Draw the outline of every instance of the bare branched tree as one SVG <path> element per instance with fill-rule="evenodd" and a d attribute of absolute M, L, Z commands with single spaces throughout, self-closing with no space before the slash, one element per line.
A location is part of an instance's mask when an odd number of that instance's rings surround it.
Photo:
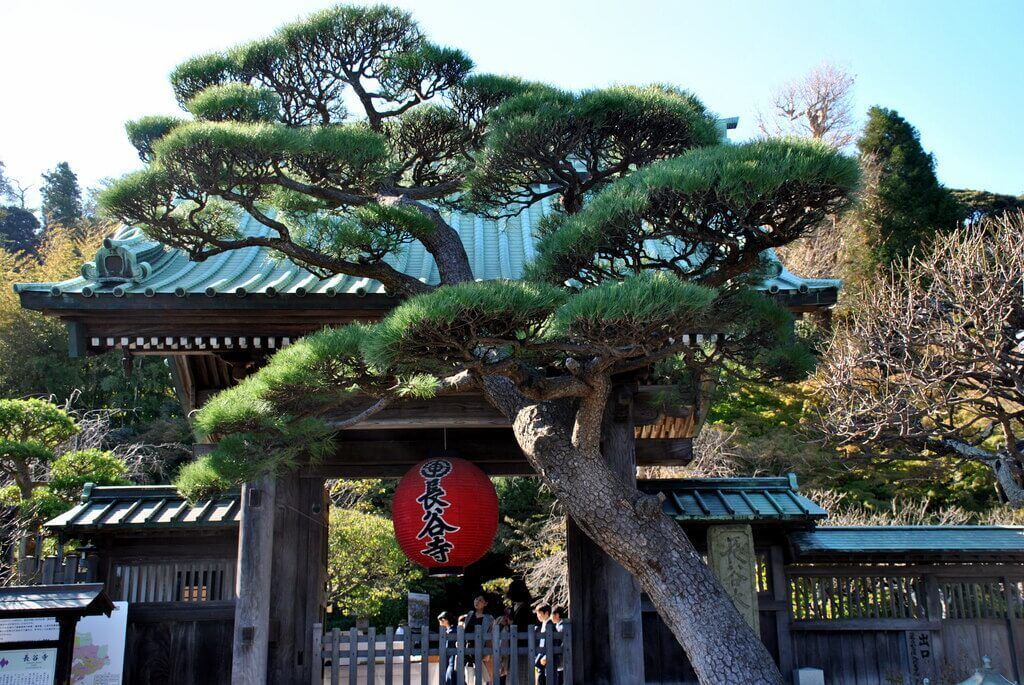
<path fill-rule="evenodd" d="M 838 148 L 844 148 L 853 142 L 857 134 L 852 95 L 856 77 L 844 68 L 828 63 L 822 63 L 808 74 L 781 87 L 773 95 L 771 108 L 768 113 L 758 113 L 757 120 L 760 131 L 767 137 L 793 135 L 821 140 Z"/>
<path fill-rule="evenodd" d="M 190 447 L 182 443 L 174 442 L 151 443 L 134 440 L 116 440 L 114 422 L 119 415 L 123 414 L 122 410 L 109 409 L 69 410 L 77 421 L 80 431 L 55 448 L 55 456 L 70 452 L 90 449 L 109 450 L 124 464 L 126 476 L 134 483 L 144 484 L 168 482 L 171 468 L 191 453 Z"/>
<path fill-rule="evenodd" d="M 549 603 L 566 606 L 569 601 L 568 566 L 566 535 L 566 520 L 564 514 L 557 511 L 554 515 L 543 520 L 519 525 L 523 541 L 528 541 L 529 545 L 524 544 L 512 557 L 512 569 L 523 578 L 532 596 L 540 598 Z"/>
<path fill-rule="evenodd" d="M 761 134 L 767 137 L 788 135 L 821 140 L 837 148 L 846 148 L 855 140 L 858 130 L 853 113 L 852 95 L 855 77 L 843 68 L 825 62 L 804 76 L 781 87 L 773 94 L 769 112 L 757 112 L 757 122 Z M 779 249 L 779 256 L 789 269 L 805 277 L 835 277 L 839 272 L 839 262 L 844 251 L 849 227 L 840 224 L 845 221 L 855 220 L 852 211 L 843 218 L 834 215 L 827 217 L 807 235 Z"/>
<path fill-rule="evenodd" d="M 820 415 L 826 433 L 845 443 L 869 452 L 896 448 L 891 454 L 920 459 L 922 454 L 977 461 L 991 468 L 1003 494 L 1014 508 L 1024 507 L 1023 418 L 1024 414 L 1024 213 L 938 236 L 929 252 L 898 266 L 863 293 L 828 349 L 817 376 L 821 394 Z"/>
<path fill-rule="evenodd" d="M 828 517 L 817 525 L 827 527 L 856 526 L 910 526 L 979 524 L 984 525 L 1020 525 L 1022 512 L 999 507 L 986 512 L 973 512 L 958 506 L 935 506 L 931 500 L 899 497 L 890 500 L 888 507 L 872 508 L 852 500 L 850 494 L 834 490 L 808 490 L 805 495 L 828 512 Z"/>

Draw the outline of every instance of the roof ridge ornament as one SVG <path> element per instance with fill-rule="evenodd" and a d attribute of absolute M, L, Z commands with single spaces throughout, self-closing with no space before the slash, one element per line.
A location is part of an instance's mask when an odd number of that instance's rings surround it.
<path fill-rule="evenodd" d="M 151 263 L 140 258 L 158 257 L 164 250 L 163 246 L 154 242 L 147 243 L 134 240 L 121 240 L 107 236 L 91 262 L 87 262 L 81 266 L 81 274 L 83 278 L 96 281 L 99 285 L 128 284 L 126 283 L 139 284 L 151 275 L 153 271 Z M 143 247 L 138 254 L 128 247 Z"/>

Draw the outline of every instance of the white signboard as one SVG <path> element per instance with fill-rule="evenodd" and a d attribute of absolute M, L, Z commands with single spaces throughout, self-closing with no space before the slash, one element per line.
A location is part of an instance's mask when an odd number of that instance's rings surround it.
<path fill-rule="evenodd" d="M 59 637 L 59 626 L 55 618 L 49 617 L 39 618 L 17 618 L 0 620 L 0 643 L 57 641 Z"/>
<path fill-rule="evenodd" d="M 128 602 L 114 602 L 115 608 L 110 617 L 104 615 L 83 617 L 77 624 L 72 665 L 71 682 L 76 685 L 120 685 L 123 673 L 128 607 Z"/>
<path fill-rule="evenodd" d="M 57 648 L 42 648 L 40 649 L 8 650 L 0 650 L 0 685 L 52 685 L 56 666 Z"/>
<path fill-rule="evenodd" d="M 424 627 L 429 627 L 431 623 L 430 610 L 430 596 L 427 594 L 408 592 L 408 613 L 407 615 L 409 628 L 413 630 L 419 630 Z"/>

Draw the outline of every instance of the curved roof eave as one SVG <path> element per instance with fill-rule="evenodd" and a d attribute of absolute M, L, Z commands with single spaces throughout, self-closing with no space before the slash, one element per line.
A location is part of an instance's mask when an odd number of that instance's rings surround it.
<path fill-rule="evenodd" d="M 170 298 L 234 296 L 238 298 L 288 296 L 386 295 L 383 285 L 374 280 L 344 275 L 321 278 L 264 247 L 249 247 L 222 253 L 201 262 L 191 260 L 183 250 L 169 248 L 145 236 L 139 228 L 124 226 L 106 240 L 93 260 L 82 266 L 82 275 L 62 282 L 14 284 L 15 293 L 47 293 L 55 298 L 69 295 L 86 298 Z M 536 252 L 536 226 L 550 210 L 547 200 L 534 205 L 517 216 L 496 220 L 465 214 L 448 214 L 448 220 L 461 239 L 477 280 L 519 279 Z M 766 279 L 758 288 L 776 294 L 806 294 L 838 291 L 842 283 L 836 279 L 808 279 L 795 275 L 779 264 L 776 276 Z M 386 259 L 392 266 L 427 283 L 435 284 L 439 278 L 433 258 L 420 243 L 412 243 Z M 246 215 L 239 224 L 243 235 L 263 236 L 271 230 Z"/>

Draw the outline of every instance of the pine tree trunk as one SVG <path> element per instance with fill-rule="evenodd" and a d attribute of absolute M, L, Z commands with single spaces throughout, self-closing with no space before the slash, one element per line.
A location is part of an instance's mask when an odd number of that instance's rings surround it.
<path fill-rule="evenodd" d="M 525 402 L 510 385 L 500 380 L 486 381 L 488 398 L 512 418 L 515 435 L 529 461 L 558 498 L 568 515 L 607 553 L 635 576 L 661 617 L 687 653 L 701 683 L 743 683 L 749 685 L 781 685 L 783 681 L 775 663 L 759 638 L 752 632 L 677 523 L 662 513 L 660 499 L 639 493 L 634 483 L 623 482 L 609 467 L 598 450 L 582 450 L 573 446 L 571 439 L 572 413 L 564 404 Z"/>

